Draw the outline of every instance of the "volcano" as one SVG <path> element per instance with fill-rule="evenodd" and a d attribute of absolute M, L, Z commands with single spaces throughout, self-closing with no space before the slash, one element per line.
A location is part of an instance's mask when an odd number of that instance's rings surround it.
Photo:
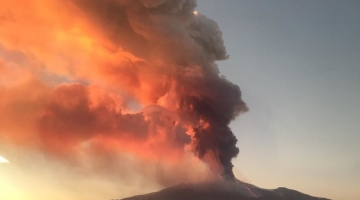
<path fill-rule="evenodd" d="M 237 180 L 233 181 L 225 181 L 209 182 L 195 183 L 185 184 L 183 183 L 172 187 L 166 188 L 157 192 L 126 198 L 122 200 L 225 200 L 223 199 L 230 200 L 328 200 L 330 199 L 314 197 L 294 190 L 292 190 L 284 187 L 280 187 L 276 189 L 265 189 Z"/>

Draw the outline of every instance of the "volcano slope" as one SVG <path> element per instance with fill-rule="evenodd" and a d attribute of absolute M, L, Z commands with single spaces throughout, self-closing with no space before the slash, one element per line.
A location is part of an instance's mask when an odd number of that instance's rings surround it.
<path fill-rule="evenodd" d="M 171 187 L 164 189 L 160 191 L 148 194 L 131 197 L 122 200 L 328 200 L 330 199 L 314 197 L 294 190 L 293 190 L 282 187 L 275 189 L 263 189 L 253 185 L 236 180 L 237 181 L 226 181 L 208 182 L 188 184 L 181 184 Z"/>

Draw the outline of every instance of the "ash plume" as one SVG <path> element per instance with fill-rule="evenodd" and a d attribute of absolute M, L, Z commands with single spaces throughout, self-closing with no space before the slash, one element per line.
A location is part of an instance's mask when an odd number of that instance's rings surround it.
<path fill-rule="evenodd" d="M 60 1 L 38 1 L 24 10 L 24 16 L 11 9 L 11 3 L 0 2 L 0 11 L 6 11 L 13 21 L 0 21 L 5 31 L 0 31 L 0 45 L 8 51 L 21 52 L 28 62 L 26 64 L 4 59 L 0 65 L 4 82 L 0 92 L 5 97 L 0 100 L 0 110 L 8 116 L 6 120 L 0 123 L 0 130 L 7 133 L 5 137 L 10 141 L 34 146 L 61 157 L 72 157 L 76 151 L 88 145 L 116 146 L 112 151 L 123 151 L 144 159 L 164 159 L 170 161 L 183 159 L 185 152 L 189 151 L 207 163 L 212 171 L 230 180 L 234 179 L 231 160 L 240 152 L 236 146 L 237 140 L 228 125 L 237 116 L 248 109 L 241 97 L 241 89 L 221 75 L 216 62 L 228 58 L 220 30 L 216 22 L 198 13 L 194 14 L 196 6 L 196 0 L 72 0 Z M 12 72 L 13 64 L 18 70 L 19 80 L 13 81 L 5 79 Z M 34 21 L 38 23 L 32 28 L 33 34 L 25 35 L 17 31 L 28 27 Z M 24 127 L 16 127 L 14 123 L 20 120 L 24 123 Z M 29 4 L 29 0 L 19 0 L 18 3 Z M 58 77 L 56 81 L 48 81 L 49 77 Z M 24 135 L 23 130 L 25 126 L 29 135 Z M 24 106 L 19 114 L 18 105 Z M 46 8 L 48 12 L 37 12 Z"/>

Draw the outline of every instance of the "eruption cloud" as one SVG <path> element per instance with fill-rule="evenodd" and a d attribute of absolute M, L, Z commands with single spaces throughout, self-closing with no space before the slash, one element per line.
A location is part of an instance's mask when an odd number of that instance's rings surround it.
<path fill-rule="evenodd" d="M 236 146 L 237 140 L 228 125 L 237 116 L 248 109 L 241 97 L 241 89 L 220 74 L 216 61 L 224 60 L 228 58 L 220 30 L 216 22 L 195 11 L 196 0 L 41 0 L 37 1 L 21 0 L 0 2 L 0 112 L 0 138 L 4 141 L 36 148 L 63 159 L 77 160 L 77 153 L 90 150 L 96 153 L 96 149 L 105 149 L 109 152 L 125 152 L 143 160 L 161 159 L 170 163 L 175 163 L 185 158 L 189 152 L 207 163 L 212 172 L 230 180 L 234 179 L 232 160 L 240 152 Z"/>

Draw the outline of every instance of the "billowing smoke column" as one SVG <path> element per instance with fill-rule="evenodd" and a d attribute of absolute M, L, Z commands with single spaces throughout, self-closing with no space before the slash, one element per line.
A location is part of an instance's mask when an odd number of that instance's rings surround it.
<path fill-rule="evenodd" d="M 246 112 L 248 108 L 241 98 L 241 92 L 238 86 L 228 81 L 221 75 L 215 62 L 228 58 L 224 45 L 221 32 L 216 22 L 194 11 L 196 4 L 195 0 L 66 0 L 47 5 L 46 3 L 29 8 L 34 11 L 46 6 L 63 8 L 51 10 L 58 12 L 56 17 L 49 19 L 47 15 L 36 17 L 38 23 L 44 21 L 32 30 L 45 34 L 40 41 L 49 39 L 36 47 L 34 38 L 25 38 L 12 31 L 9 19 L 1 23 L 10 30 L 5 33 L 0 33 L 0 44 L 6 48 L 15 51 L 21 50 L 42 63 L 40 68 L 28 67 L 32 82 L 30 86 L 16 86 L 9 85 L 0 91 L 4 98 L 0 102 L 1 111 L 8 114 L 8 123 L 0 123 L 0 130 L 14 133 L 21 131 L 11 126 L 12 121 L 23 120 L 30 132 L 31 136 L 6 136 L 13 141 L 26 141 L 26 137 L 37 138 L 32 140 L 33 145 L 62 156 L 70 154 L 80 148 L 103 143 L 115 145 L 118 150 L 149 157 L 163 153 L 164 149 L 171 149 L 172 156 L 179 156 L 181 151 L 189 150 L 208 164 L 213 172 L 221 174 L 225 179 L 234 179 L 231 160 L 240 152 L 236 146 L 237 140 L 228 125 L 240 112 Z M 44 77 L 50 73 L 51 77 L 60 76 L 59 80 L 48 84 Z M 21 115 L 13 105 L 25 105 Z M 7 64 L 2 64 L 2 68 L 5 72 Z M 27 93 L 30 87 L 36 92 Z M 60 82 L 66 76 L 67 83 Z M 19 37 L 15 40 L 9 33 Z M 29 96 L 23 100 L 21 96 Z M 140 113 L 135 111 L 141 107 Z M 148 151 L 146 155 L 140 151 Z M 16 20 L 16 16 L 9 15 Z"/>

